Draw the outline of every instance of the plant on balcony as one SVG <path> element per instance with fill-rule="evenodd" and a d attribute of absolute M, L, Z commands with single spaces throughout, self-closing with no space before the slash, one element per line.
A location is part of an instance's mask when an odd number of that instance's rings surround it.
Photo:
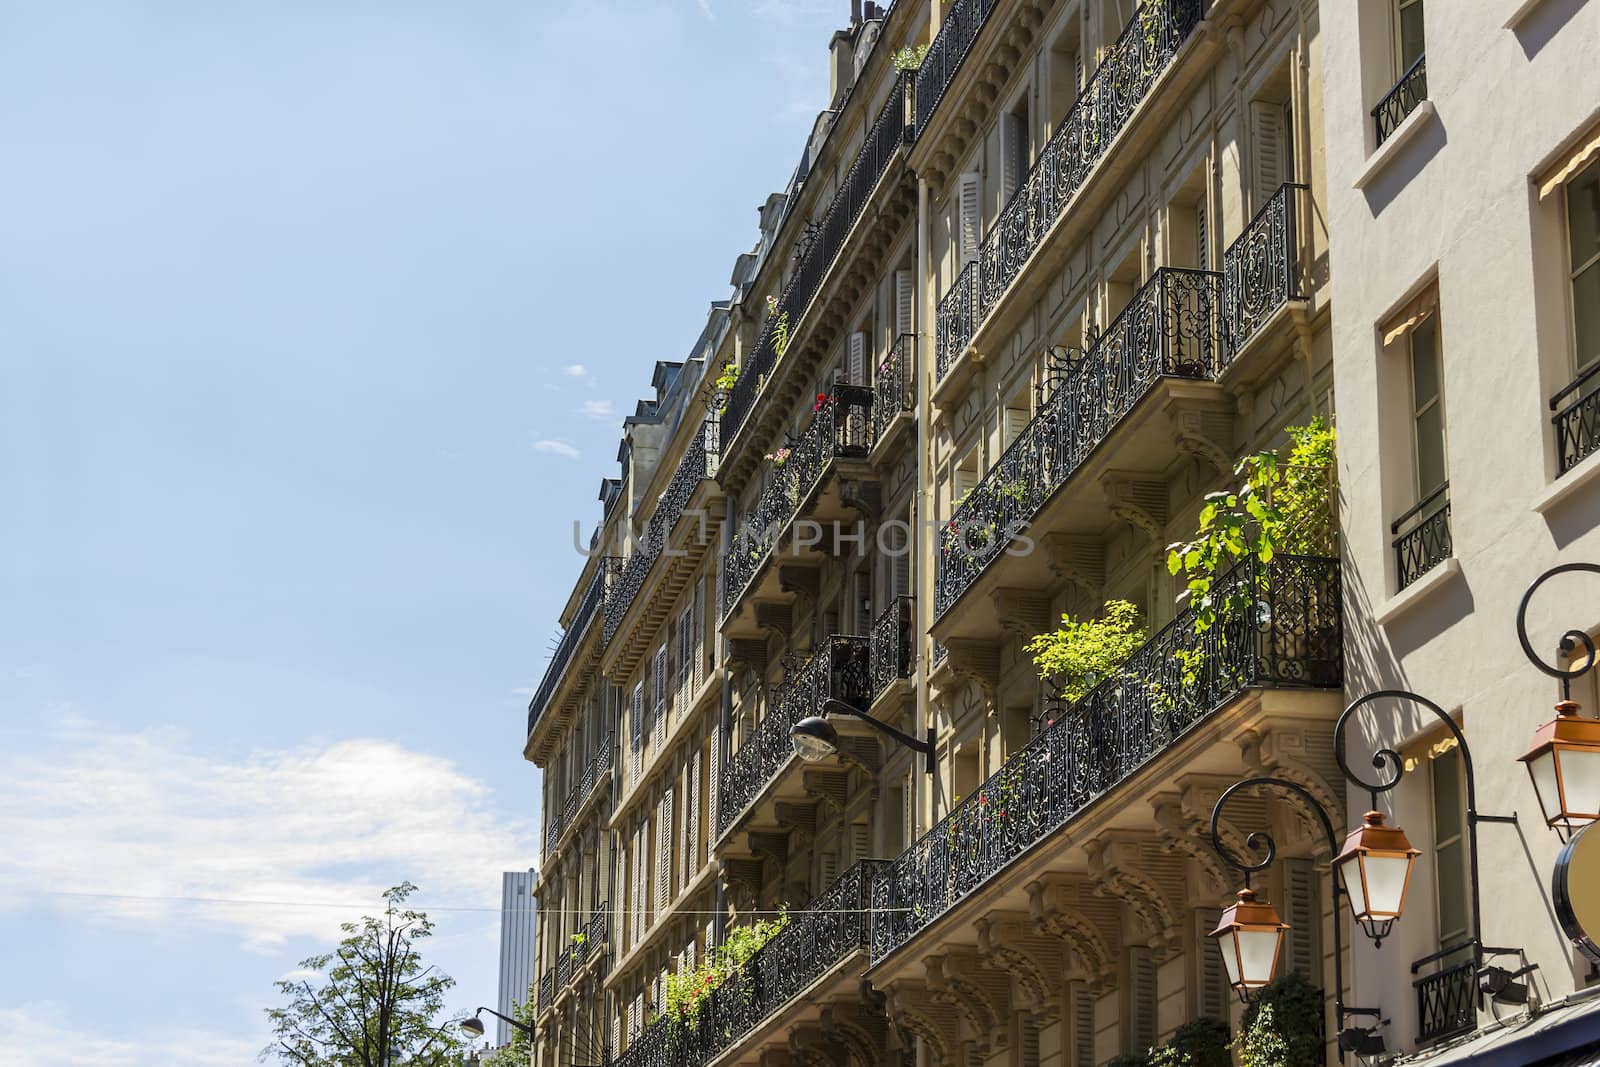
<path fill-rule="evenodd" d="M 1323 992 L 1292 971 L 1268 984 L 1245 1008 L 1241 1022 L 1241 1030 L 1233 1045 L 1241 1067 L 1321 1067 L 1324 1061 Z"/>
<path fill-rule="evenodd" d="M 729 360 L 721 369 L 713 384 L 716 390 L 724 392 L 731 390 L 737 383 L 739 376 L 739 366 L 735 361 Z"/>
<path fill-rule="evenodd" d="M 695 966 L 667 975 L 664 1017 L 677 1024 L 691 1025 L 697 1020 L 701 1009 L 714 991 L 726 982 L 736 977 L 756 953 L 788 926 L 789 919 L 786 909 L 781 909 L 776 917 L 729 929 L 720 945 L 709 949 L 704 959 Z"/>
<path fill-rule="evenodd" d="M 1127 600 L 1110 600 L 1105 603 L 1103 617 L 1079 621 L 1064 613 L 1061 628 L 1037 635 L 1024 645 L 1024 650 L 1030 654 L 1041 679 L 1052 686 L 1057 698 L 1069 704 L 1078 702 L 1105 679 L 1117 673 L 1148 637 L 1137 608 Z"/>
<path fill-rule="evenodd" d="M 1179 1026 L 1167 1043 L 1151 1050 L 1148 1060 L 1150 1067 L 1232 1067 L 1233 1063 L 1230 1051 L 1230 1035 L 1226 1022 L 1206 1015 Z"/>
<path fill-rule="evenodd" d="M 777 298 L 768 295 L 767 300 L 769 316 L 773 316 L 773 323 L 771 331 L 773 353 L 780 358 L 784 355 L 789 343 L 789 320 L 787 311 L 779 311 Z"/>
<path fill-rule="evenodd" d="M 1252 557 L 1265 564 L 1281 553 L 1323 555 L 1333 552 L 1334 530 L 1330 507 L 1336 434 L 1319 415 L 1303 426 L 1286 429 L 1292 445 L 1286 459 L 1276 450 L 1266 450 L 1244 458 L 1234 470 L 1244 480 L 1239 488 L 1207 494 L 1200 515 L 1196 539 L 1168 546 L 1168 572 L 1185 575 L 1198 633 L 1209 629 L 1219 617 L 1238 618 L 1266 591 L 1232 583 L 1220 598 L 1212 596 L 1218 578 L 1237 563 Z M 1265 586 L 1265 570 L 1258 573 L 1257 586 Z"/>
<path fill-rule="evenodd" d="M 893 65 L 895 70 L 904 72 L 915 71 L 919 69 L 929 49 L 928 43 L 919 45 L 903 47 L 896 52 L 893 58 Z"/>
<path fill-rule="evenodd" d="M 813 415 L 822 412 L 835 398 L 826 393 L 818 393 L 815 397 L 813 408 Z"/>
<path fill-rule="evenodd" d="M 779 469 L 783 468 L 789 459 L 792 453 L 791 449 L 787 447 L 780 447 L 774 451 L 766 454 L 764 458 L 773 465 L 774 468 Z"/>

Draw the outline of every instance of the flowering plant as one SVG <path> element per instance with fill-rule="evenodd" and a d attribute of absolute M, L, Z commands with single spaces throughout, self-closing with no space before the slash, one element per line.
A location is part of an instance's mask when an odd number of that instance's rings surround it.
<path fill-rule="evenodd" d="M 773 452 L 767 453 L 764 458 L 770 462 L 776 467 L 780 468 L 784 466 L 791 454 L 791 449 L 787 447 L 781 447 Z"/>
<path fill-rule="evenodd" d="M 729 980 L 737 977 L 750 959 L 788 925 L 787 909 L 781 909 L 775 918 L 735 927 L 727 931 L 723 944 L 708 949 L 704 958 L 694 967 L 684 967 L 666 976 L 665 1016 L 672 1021 L 693 1024 L 704 1003 L 714 990 Z"/>
<path fill-rule="evenodd" d="M 814 414 L 822 411 L 824 407 L 833 402 L 834 398 L 826 393 L 816 393 L 813 409 Z"/>

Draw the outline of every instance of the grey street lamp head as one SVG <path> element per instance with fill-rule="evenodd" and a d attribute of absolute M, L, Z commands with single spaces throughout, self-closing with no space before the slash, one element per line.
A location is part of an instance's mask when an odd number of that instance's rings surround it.
<path fill-rule="evenodd" d="M 473 1038 L 481 1038 L 485 1032 L 484 1024 L 476 1014 L 459 1022 L 460 1029 Z"/>
<path fill-rule="evenodd" d="M 790 738 L 794 750 L 801 760 L 808 762 L 816 762 L 836 753 L 838 745 L 838 734 L 836 728 L 824 718 L 819 716 L 811 716 L 802 719 L 791 727 Z"/>

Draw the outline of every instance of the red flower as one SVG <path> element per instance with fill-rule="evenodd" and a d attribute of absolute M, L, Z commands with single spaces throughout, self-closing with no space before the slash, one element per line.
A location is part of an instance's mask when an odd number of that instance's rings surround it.
<path fill-rule="evenodd" d="M 980 806 L 986 804 L 986 796 L 980 795 L 977 802 Z"/>
<path fill-rule="evenodd" d="M 832 399 L 827 393 L 818 393 L 816 396 L 813 410 L 814 414 L 820 412 Z"/>

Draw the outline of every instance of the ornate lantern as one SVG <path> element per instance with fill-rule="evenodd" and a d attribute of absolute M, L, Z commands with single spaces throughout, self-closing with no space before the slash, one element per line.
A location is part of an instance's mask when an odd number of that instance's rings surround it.
<path fill-rule="evenodd" d="M 1555 828 L 1564 840 L 1586 825 L 1600 818 L 1600 721 L 1580 717 L 1580 704 L 1569 699 L 1555 704 L 1557 717 L 1539 727 L 1531 747 L 1520 759 L 1527 767 L 1547 826 Z"/>
<path fill-rule="evenodd" d="M 1412 847 L 1403 830 L 1386 826 L 1382 814 L 1375 810 L 1366 812 L 1362 825 L 1349 833 L 1333 865 L 1349 898 L 1354 919 L 1378 946 L 1387 937 L 1394 922 L 1402 913 L 1413 864 L 1420 851 Z"/>
<path fill-rule="evenodd" d="M 1238 891 L 1237 900 L 1221 914 L 1218 926 L 1209 936 L 1215 938 L 1222 952 L 1229 982 L 1243 1000 L 1254 989 L 1263 987 L 1272 981 L 1281 955 L 1285 932 L 1289 927 L 1269 902 L 1258 901 L 1253 890 L 1247 887 Z"/>

